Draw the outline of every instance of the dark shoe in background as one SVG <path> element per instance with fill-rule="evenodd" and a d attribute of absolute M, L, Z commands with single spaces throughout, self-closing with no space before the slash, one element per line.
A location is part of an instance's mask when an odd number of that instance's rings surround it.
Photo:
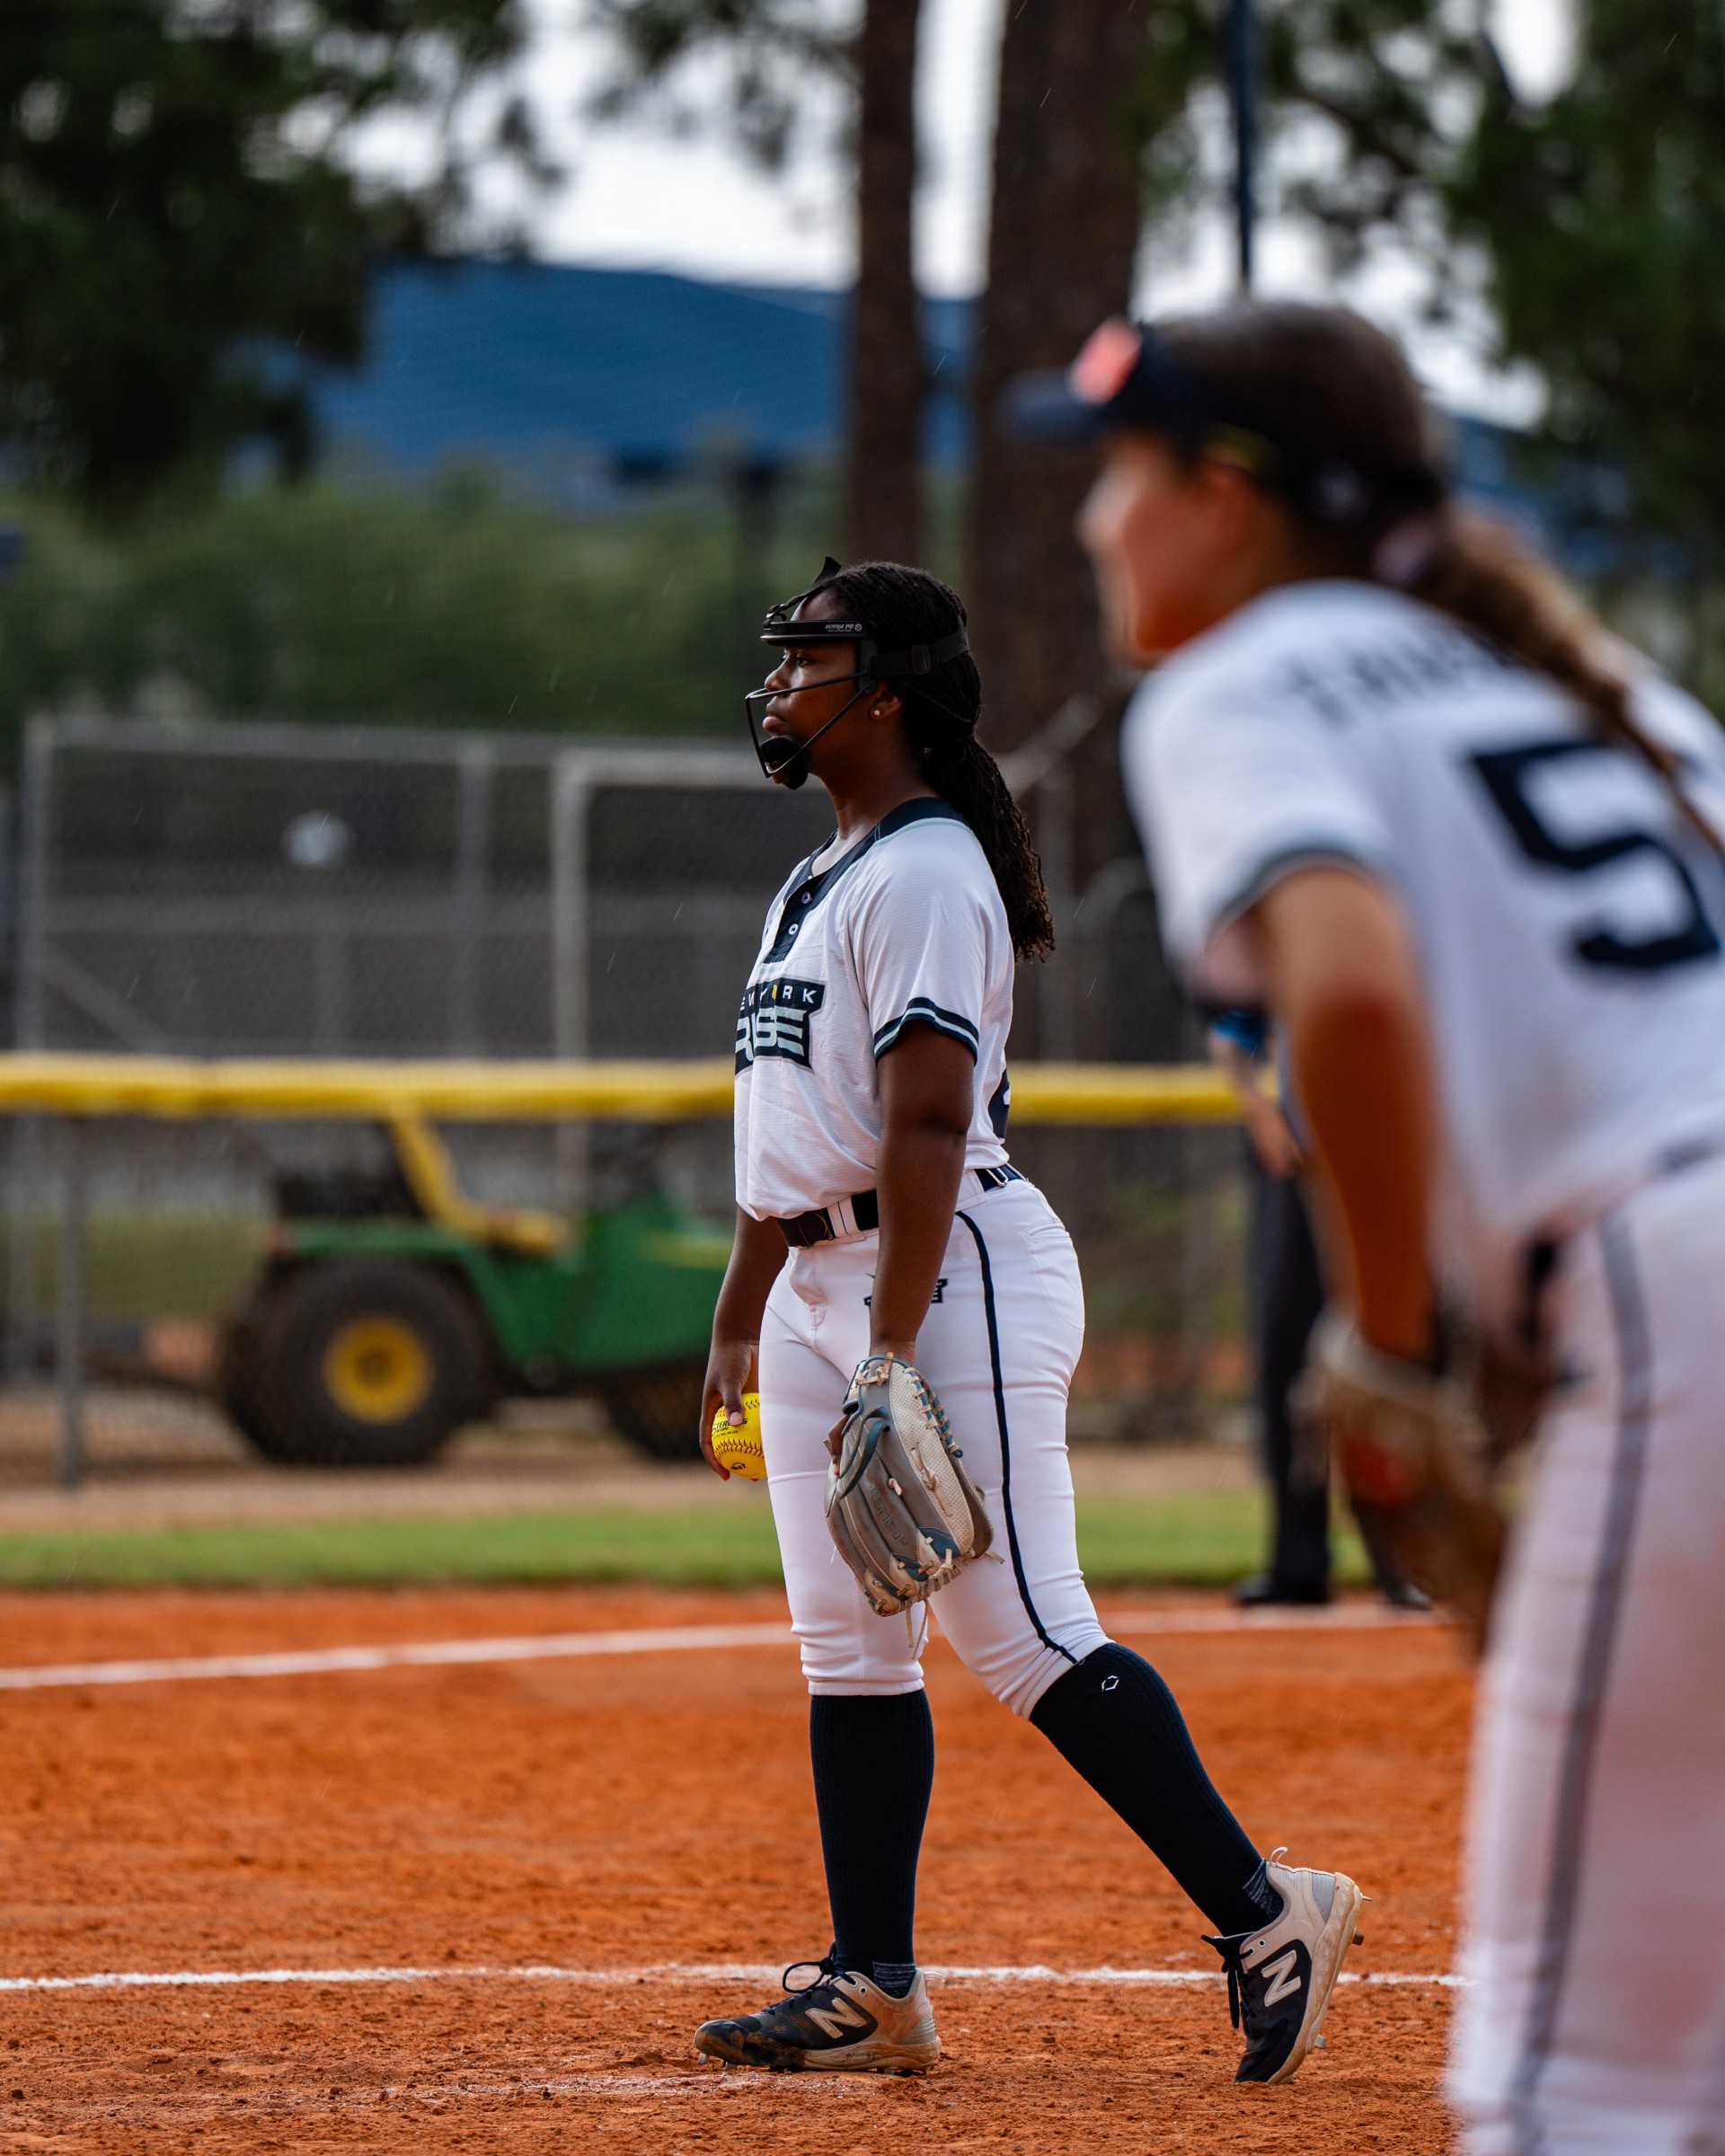
<path fill-rule="evenodd" d="M 1331 1595 L 1326 1583 L 1281 1580 L 1269 1572 L 1251 1577 L 1233 1589 L 1233 1599 L 1238 1606 L 1248 1608 L 1284 1605 L 1321 1606 L 1329 1604 Z"/>
<path fill-rule="evenodd" d="M 1393 1608 L 1419 1613 L 1429 1612 L 1433 1606 L 1430 1597 L 1411 1580 L 1380 1581 L 1378 1592 L 1383 1602 Z"/>

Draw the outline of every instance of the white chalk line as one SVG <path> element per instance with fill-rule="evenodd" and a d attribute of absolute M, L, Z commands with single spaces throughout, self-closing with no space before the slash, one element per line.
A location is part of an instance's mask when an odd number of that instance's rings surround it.
<path fill-rule="evenodd" d="M 0 1977 L 0 1993 L 254 1986 L 402 1984 L 432 1982 L 542 1982 L 598 1988 L 618 1988 L 646 1984 L 779 1983 L 783 1965 L 661 1963 L 615 1968 L 582 1969 L 556 1965 L 397 1966 L 96 1973 L 77 1975 Z M 1061 1969 L 1043 1965 L 926 1965 L 924 1974 L 936 1984 L 1004 1986 L 1036 1984 L 1071 1987 L 1219 1985 L 1223 1973 L 1199 1969 L 1094 1967 Z M 1464 1981 L 1455 1975 L 1421 1972 L 1342 1973 L 1340 1984 L 1454 1988 Z"/>
<path fill-rule="evenodd" d="M 111 1661 L 0 1668 L 0 1691 L 234 1678 L 257 1678 L 375 1671 L 404 1666 L 428 1666 L 787 1645 L 791 1637 L 787 1625 L 776 1622 L 730 1626 L 671 1627 L 378 1645 L 223 1656 Z"/>
<path fill-rule="evenodd" d="M 371 1672 L 389 1669 L 788 1646 L 792 1635 L 782 1621 L 747 1624 L 642 1628 L 227 1655 L 0 1667 L 0 1692 Z M 1141 1635 L 1222 1634 L 1283 1630 L 1351 1630 L 1429 1627 L 1444 1620 L 1368 1604 L 1345 1604 L 1324 1608 L 1259 1611 L 1197 1608 L 1122 1613 L 1106 1617 L 1110 1630 Z"/>

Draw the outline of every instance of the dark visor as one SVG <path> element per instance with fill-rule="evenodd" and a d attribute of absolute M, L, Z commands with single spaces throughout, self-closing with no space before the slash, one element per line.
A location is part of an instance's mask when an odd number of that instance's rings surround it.
<path fill-rule="evenodd" d="M 1437 505 L 1446 491 L 1441 478 L 1429 469 L 1374 473 L 1263 419 L 1243 397 L 1181 360 L 1148 329 L 1116 317 L 1100 325 L 1069 368 L 1025 374 L 1007 387 L 1002 404 L 1007 426 L 1022 438 L 1058 444 L 1093 441 L 1110 433 L 1139 429 L 1164 434 L 1190 450 L 1238 464 L 1263 485 L 1288 496 L 1303 512 L 1321 523 L 1345 528 Z"/>

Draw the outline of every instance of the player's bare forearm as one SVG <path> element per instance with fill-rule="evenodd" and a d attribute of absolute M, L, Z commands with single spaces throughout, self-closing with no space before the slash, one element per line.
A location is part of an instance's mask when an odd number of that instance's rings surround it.
<path fill-rule="evenodd" d="M 878 1065 L 882 1131 L 877 1178 L 880 1220 L 879 1254 L 871 1304 L 871 1349 L 915 1361 L 916 1339 L 933 1296 L 951 1230 L 974 1102 L 975 1060 L 966 1047 L 928 1025 L 908 1027 Z"/>
<path fill-rule="evenodd" d="M 723 1409 L 739 1426 L 744 1420 L 742 1396 L 757 1356 L 761 1323 L 766 1299 L 788 1254 L 783 1233 L 773 1222 L 759 1222 L 739 1207 L 731 1254 L 715 1309 L 701 1415 L 701 1439 L 703 1456 L 723 1479 L 728 1471 L 712 1458 L 710 1435 L 714 1417 Z"/>
<path fill-rule="evenodd" d="M 1314 867 L 1275 885 L 1252 914 L 1273 1004 L 1285 1032 L 1303 1112 L 1311 1131 L 1320 1177 L 1340 1221 L 1348 1296 L 1365 1338 L 1390 1353 L 1419 1360 L 1430 1351 L 1432 1315 L 1429 1228 L 1438 1141 L 1433 1068 L 1421 984 L 1411 935 L 1398 906 L 1381 887 L 1355 871 Z"/>

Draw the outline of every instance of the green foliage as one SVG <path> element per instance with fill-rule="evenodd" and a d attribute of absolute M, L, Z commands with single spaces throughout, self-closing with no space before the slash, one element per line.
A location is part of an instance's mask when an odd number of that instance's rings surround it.
<path fill-rule="evenodd" d="M 1725 532 L 1725 14 L 1691 0 L 1594 0 L 1581 12 L 1579 69 L 1572 84 L 1541 111 L 1521 107 L 1499 69 L 1491 75 L 1478 127 L 1450 196 L 1457 223 L 1488 246 L 1495 267 L 1491 287 L 1508 356 L 1534 362 L 1551 386 L 1551 429 L 1561 440 L 1623 462 L 1646 519 L 1718 545 Z"/>
<path fill-rule="evenodd" d="M 711 100 L 711 76 L 716 69 L 723 84 L 717 102 L 733 137 L 746 154 L 766 171 L 781 170 L 818 100 L 810 100 L 810 86 L 848 75 L 852 57 L 850 12 L 827 0 L 591 0 L 591 16 L 611 35 L 614 60 L 612 75 L 593 102 L 594 117 L 613 119 L 641 111 L 655 112 L 680 131 L 693 124 L 694 114 L 680 94 L 686 76 L 701 81 L 701 103 Z"/>
<path fill-rule="evenodd" d="M 1261 7 L 1261 214 L 1297 214 L 1317 227 L 1338 270 L 1355 268 L 1372 240 L 1393 231 L 1405 243 L 1428 246 L 1441 262 L 1441 190 L 1474 104 L 1482 48 L 1467 14 L 1435 0 L 1283 0 L 1280 5 Z M 1129 111 L 1142 151 L 1148 215 L 1170 222 L 1177 237 L 1205 199 L 1231 190 L 1233 177 L 1205 158 L 1200 109 L 1224 84 L 1230 0 L 1161 0 L 1151 14 L 1147 51 Z"/>
<path fill-rule="evenodd" d="M 1475 106 L 1482 49 L 1468 11 L 1435 0 L 1291 0 L 1267 17 L 1264 61 L 1267 91 L 1283 158 L 1279 208 L 1314 222 L 1339 270 L 1356 268 L 1372 240 L 1394 231 L 1402 243 L 1425 251 L 1440 279 L 1446 259 L 1441 191 Z"/>
<path fill-rule="evenodd" d="M 1339 272 L 1356 268 L 1375 239 L 1392 235 L 1426 259 L 1434 310 L 1454 306 L 1459 281 L 1482 265 L 1505 358 L 1532 362 L 1550 386 L 1549 436 L 1626 473 L 1640 522 L 1716 546 L 1725 535 L 1725 13 L 1691 0 L 1588 0 L 1579 10 L 1579 66 L 1575 81 L 1548 106 L 1534 110 L 1517 101 L 1473 0 L 1267 0 L 1261 8 L 1264 163 L 1261 209 L 1302 216 L 1319 230 Z M 1220 95 L 1229 0 L 1158 0 L 1134 107 L 1150 213 L 1177 243 L 1194 208 L 1226 186 L 1226 174 L 1202 155 L 1204 103 Z"/>
<path fill-rule="evenodd" d="M 236 444 L 264 436 L 290 469 L 303 467 L 310 449 L 305 398 L 283 366 L 260 358 L 264 341 L 324 361 L 349 363 L 362 355 L 369 271 L 379 248 L 415 248 L 457 231 L 466 173 L 451 157 L 419 189 L 359 182 L 342 161 L 343 137 L 355 121 L 391 110 L 446 116 L 478 76 L 511 55 L 520 39 L 514 0 L 7 0 L 0 26 L 0 430 L 31 472 L 109 513 L 128 513 L 167 489 L 212 485 Z M 502 145 L 537 170 L 519 106 L 508 108 L 500 132 Z"/>
<path fill-rule="evenodd" d="M 771 1515 L 763 1490 L 738 1487 L 715 1506 L 680 1509 L 303 1522 L 288 1524 L 178 1527 L 128 1533 L 26 1534 L 0 1537 L 0 1586 L 13 1587 L 307 1586 L 641 1580 L 663 1585 L 737 1586 L 778 1584 L 781 1574 Z M 1153 1498 L 1081 1498 L 1078 1508 L 1079 1551 L 1092 1586 L 1222 1585 L 1254 1570 L 1262 1558 L 1264 1507 L 1257 1492 L 1187 1491 Z M 1352 1582 L 1365 1577 L 1358 1544 L 1349 1536 L 1342 1544 L 1340 1577 Z"/>
<path fill-rule="evenodd" d="M 323 486 L 247 491 L 124 534 L 93 528 L 41 503 L 28 508 L 31 543 L 19 575 L 0 591 L 0 742 L 11 742 L 29 710 L 82 702 L 109 711 L 509 726 L 515 729 L 665 733 L 735 731 L 739 675 L 759 658 L 748 634 L 764 602 L 739 583 L 733 530 L 719 514 L 685 508 L 588 524 L 502 501 L 479 485 L 451 482 L 439 495 L 356 498 Z"/>

